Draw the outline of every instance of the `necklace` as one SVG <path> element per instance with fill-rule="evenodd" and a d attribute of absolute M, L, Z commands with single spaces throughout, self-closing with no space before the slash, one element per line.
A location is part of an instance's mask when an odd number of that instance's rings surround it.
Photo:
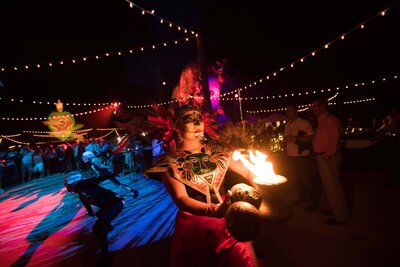
<path fill-rule="evenodd" d="M 202 146 L 194 148 L 188 149 L 181 149 L 181 150 L 191 154 L 198 153 L 205 153 L 205 149 L 203 145 Z"/>

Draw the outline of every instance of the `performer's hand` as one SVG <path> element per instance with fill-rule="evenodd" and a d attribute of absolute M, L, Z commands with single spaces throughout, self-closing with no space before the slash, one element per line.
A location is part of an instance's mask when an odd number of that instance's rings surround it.
<path fill-rule="evenodd" d="M 216 216 L 217 218 L 221 218 L 224 217 L 228 209 L 231 204 L 231 201 L 232 191 L 228 190 L 226 194 L 225 193 L 225 198 L 223 203 L 217 205 L 216 212 Z"/>

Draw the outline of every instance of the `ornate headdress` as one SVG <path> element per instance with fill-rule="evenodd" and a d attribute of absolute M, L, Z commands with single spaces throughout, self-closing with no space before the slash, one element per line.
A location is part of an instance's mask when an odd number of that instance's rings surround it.
<path fill-rule="evenodd" d="M 214 140 L 218 140 L 219 136 L 217 132 L 217 125 L 215 121 L 209 113 L 205 112 L 201 112 L 200 108 L 192 105 L 186 105 L 179 107 L 175 110 L 171 108 L 167 110 L 155 105 L 154 104 L 153 108 L 156 114 L 148 116 L 148 121 L 156 128 L 154 132 L 157 139 L 164 141 L 164 144 L 168 150 L 172 152 L 176 150 L 176 148 L 178 137 L 178 131 L 182 124 L 183 115 L 189 111 L 196 111 L 202 114 L 202 120 L 204 124 L 204 130 L 206 135 Z"/>

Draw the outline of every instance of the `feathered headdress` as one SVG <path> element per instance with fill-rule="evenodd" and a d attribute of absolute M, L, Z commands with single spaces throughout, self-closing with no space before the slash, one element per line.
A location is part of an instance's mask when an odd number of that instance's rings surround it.
<path fill-rule="evenodd" d="M 186 112 L 190 110 L 196 110 L 201 112 L 199 108 L 189 105 L 179 108 L 178 111 L 174 110 L 171 106 L 169 109 L 165 109 L 157 105 L 153 105 L 154 114 L 148 116 L 148 121 L 155 129 L 153 132 L 154 137 L 160 140 L 163 140 L 167 150 L 171 152 L 176 151 L 176 147 L 178 138 L 178 128 L 177 126 L 179 118 Z M 204 125 L 205 136 L 211 138 L 216 141 L 220 138 L 217 129 L 217 124 L 212 115 L 206 112 L 202 112 L 202 118 Z"/>

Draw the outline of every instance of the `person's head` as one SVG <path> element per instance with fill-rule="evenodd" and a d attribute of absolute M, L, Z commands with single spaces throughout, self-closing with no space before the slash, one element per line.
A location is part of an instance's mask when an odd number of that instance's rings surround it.
<path fill-rule="evenodd" d="M 65 151 L 66 149 L 66 145 L 64 144 L 60 144 L 62 145 L 58 145 L 58 147 L 57 147 L 59 151 Z"/>
<path fill-rule="evenodd" d="M 324 99 L 317 99 L 313 101 L 312 106 L 312 110 L 313 112 L 317 117 L 323 114 L 328 111 L 328 104 L 326 100 Z"/>
<path fill-rule="evenodd" d="M 288 104 L 286 107 L 286 116 L 287 120 L 291 120 L 296 118 L 298 114 L 298 110 L 296 105 L 292 104 Z"/>
<path fill-rule="evenodd" d="M 201 111 L 198 107 L 189 105 L 185 105 L 178 108 L 175 113 L 174 120 L 176 126 L 179 132 L 182 136 L 184 138 L 202 140 L 204 135 L 204 125 Z"/>
<path fill-rule="evenodd" d="M 84 163 L 88 163 L 89 161 L 95 157 L 94 153 L 90 151 L 85 151 L 82 155 L 82 160 Z"/>
<path fill-rule="evenodd" d="M 82 174 L 81 174 L 78 172 L 71 172 L 65 177 L 64 181 L 64 185 L 66 188 L 68 192 L 76 192 L 76 184 L 80 181 L 82 180 Z"/>

